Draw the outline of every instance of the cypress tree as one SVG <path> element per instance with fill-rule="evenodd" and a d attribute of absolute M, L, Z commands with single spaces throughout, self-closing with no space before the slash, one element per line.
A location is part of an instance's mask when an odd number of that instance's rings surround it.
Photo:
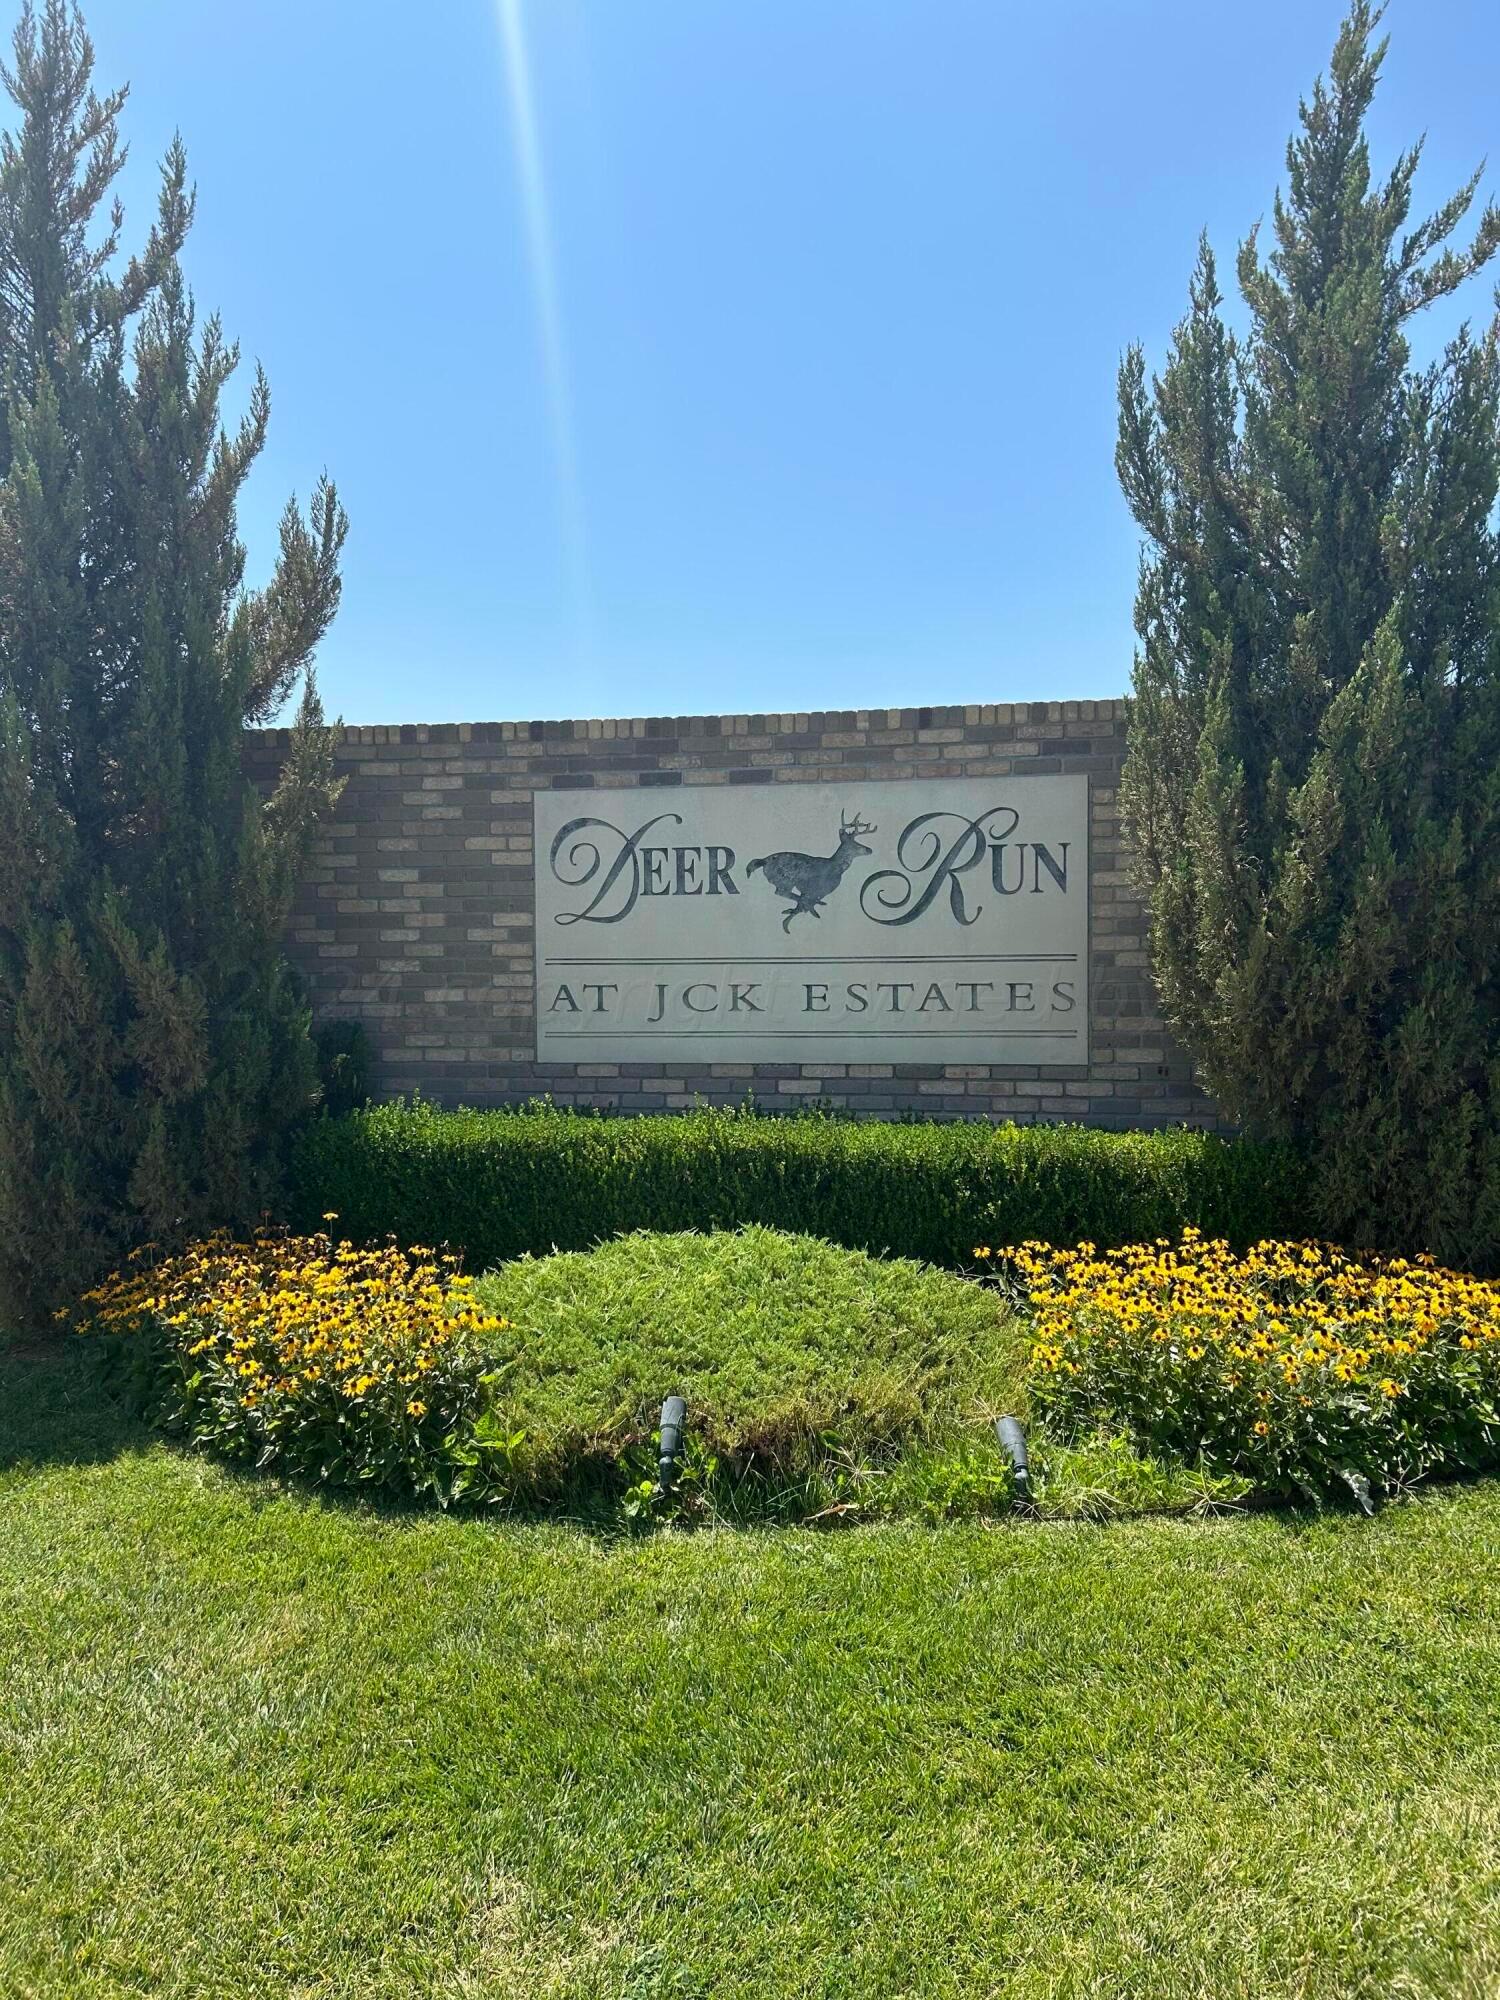
<path fill-rule="evenodd" d="M 1500 210 L 1486 206 L 1465 248 L 1451 241 L 1477 195 L 1478 174 L 1423 222 L 1408 221 L 1420 144 L 1374 179 L 1364 127 L 1386 50 L 1376 10 L 1357 0 L 1289 145 L 1267 247 L 1254 229 L 1238 254 L 1244 332 L 1230 330 L 1206 240 L 1163 374 L 1148 383 L 1139 347 L 1120 368 L 1117 470 L 1145 538 L 1136 607 L 1138 644 L 1124 804 L 1151 913 L 1154 966 L 1164 1009 L 1218 1100 L 1251 1130 L 1302 1142 L 1316 1163 L 1322 1229 L 1361 1242 L 1425 1243 L 1452 1259 L 1500 1258 L 1500 548 L 1494 517 L 1500 466 L 1500 388 L 1496 328 L 1461 328 L 1429 367 L 1412 365 L 1407 324 L 1480 270 L 1500 247 Z"/>
<path fill-rule="evenodd" d="M 109 191 L 125 159 L 117 134 L 125 93 L 92 90 L 93 51 L 78 13 L 59 0 L 22 16 L 4 79 L 21 117 L 0 146 L 0 1313 L 35 1319 L 139 1240 L 254 1219 L 273 1195 L 283 1135 L 316 1093 L 307 1018 L 280 948 L 289 901 L 319 814 L 333 798 L 331 733 L 324 727 L 310 660 L 337 606 L 344 517 L 326 480 L 305 515 L 289 503 L 270 584 L 247 591 L 235 501 L 267 435 L 268 388 L 257 372 L 243 421 L 226 429 L 219 401 L 239 358 L 214 317 L 199 325 L 178 261 L 195 208 L 180 141 L 163 162 L 157 219 L 136 256 L 120 254 L 121 210 Z M 241 775 L 243 728 L 274 714 L 301 684 L 293 748 L 277 791 L 262 802 Z"/>

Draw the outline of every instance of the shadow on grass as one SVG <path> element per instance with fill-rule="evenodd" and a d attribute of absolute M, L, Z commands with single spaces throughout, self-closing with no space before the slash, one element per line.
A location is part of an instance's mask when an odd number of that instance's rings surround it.
<path fill-rule="evenodd" d="M 74 1341 L 0 1342 L 0 1474 L 50 1465 L 80 1465 L 105 1462 L 148 1441 L 151 1433 L 108 1392 L 96 1359 Z"/>
<path fill-rule="evenodd" d="M 218 1455 L 196 1452 L 151 1426 L 111 1387 L 104 1365 L 84 1340 L 0 1339 L 0 1480 L 53 1466 L 103 1465 L 125 1454 L 155 1445 L 189 1458 L 206 1458 L 255 1504 L 267 1504 L 287 1495 L 338 1512 L 357 1512 L 387 1520 L 429 1521 L 439 1511 L 431 1500 L 381 1490 L 331 1486 L 284 1471 L 262 1470 Z M 641 1533 L 641 1525 L 621 1520 L 617 1495 L 586 1485 L 565 1502 L 455 1507 L 454 1518 L 572 1527 L 610 1540 Z"/>

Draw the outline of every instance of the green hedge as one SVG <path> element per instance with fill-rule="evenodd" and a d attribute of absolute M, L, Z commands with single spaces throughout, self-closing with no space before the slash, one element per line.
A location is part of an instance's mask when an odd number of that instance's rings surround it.
<path fill-rule="evenodd" d="M 443 1111 L 399 1102 L 313 1123 L 298 1141 L 291 1173 L 292 1224 L 314 1229 L 329 1210 L 350 1238 L 452 1246 L 478 1271 L 524 1253 L 583 1248 L 630 1230 L 719 1230 L 753 1223 L 817 1236 L 854 1248 L 953 1266 L 971 1263 L 976 1245 L 1091 1240 L 1103 1247 L 1178 1233 L 1187 1223 L 1242 1245 L 1262 1236 L 1306 1233 L 1302 1173 L 1285 1150 L 1191 1132 L 1113 1133 L 1072 1126 L 990 1126 L 979 1123 L 895 1124 L 711 1109 L 673 1116 L 620 1117 L 534 1106 L 508 1111 Z"/>

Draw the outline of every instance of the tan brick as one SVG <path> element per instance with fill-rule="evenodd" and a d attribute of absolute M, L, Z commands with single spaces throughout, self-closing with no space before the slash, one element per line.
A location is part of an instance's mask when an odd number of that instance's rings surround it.
<path fill-rule="evenodd" d="M 460 1090 L 466 1102 L 508 1101 L 550 1087 L 564 1101 L 666 1108 L 707 1097 L 731 1103 L 750 1090 L 768 1102 L 822 1096 L 880 1117 L 911 1111 L 1026 1120 L 1060 1115 L 1157 1125 L 1182 1117 L 1213 1125 L 1215 1108 L 1197 1092 L 1157 1013 L 1149 985 L 1146 921 L 1121 833 L 1117 774 L 1124 747 L 1124 710 L 1120 702 L 1064 701 L 870 710 L 713 718 L 581 719 L 533 735 L 529 723 L 430 725 L 346 729 L 338 753 L 350 786 L 322 837 L 289 927 L 288 948 L 306 976 L 318 1016 L 352 1012 L 373 1028 L 381 1089 L 423 1086 L 440 1099 Z M 743 766 L 769 771 L 777 785 L 1023 771 L 1044 755 L 1050 768 L 1085 770 L 1090 777 L 1091 941 L 1095 953 L 1092 1067 L 1040 1076 L 1034 1066 L 967 1061 L 918 1076 L 916 1063 L 805 1063 L 795 1075 L 762 1074 L 753 1063 L 706 1063 L 681 1076 L 645 1062 L 535 1066 L 530 1042 L 535 960 L 530 797 L 564 770 L 591 773 L 595 791 L 639 788 L 644 763 L 680 774 L 684 785 L 724 785 Z M 247 768 L 268 784 L 289 737 L 273 730 L 248 739 Z"/>

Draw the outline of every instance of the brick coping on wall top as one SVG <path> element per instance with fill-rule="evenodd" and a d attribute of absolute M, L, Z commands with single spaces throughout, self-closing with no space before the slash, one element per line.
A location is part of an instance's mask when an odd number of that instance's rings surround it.
<path fill-rule="evenodd" d="M 647 740 L 681 734 L 724 736 L 803 733 L 812 730 L 910 729 L 1078 721 L 1113 722 L 1125 720 L 1129 708 L 1125 699 L 954 705 L 847 711 L 588 719 L 370 725 L 338 724 L 340 740 L 346 744 L 457 743 L 537 740 L 575 741 Z M 293 732 L 288 728 L 261 728 L 248 733 L 268 748 L 287 747 Z"/>

